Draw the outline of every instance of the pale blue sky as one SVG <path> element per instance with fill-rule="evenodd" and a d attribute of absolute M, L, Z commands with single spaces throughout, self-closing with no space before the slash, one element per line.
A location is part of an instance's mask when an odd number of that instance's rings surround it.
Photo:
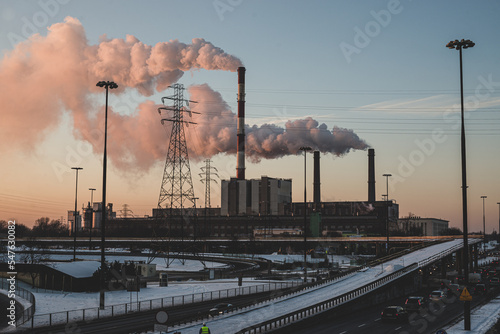
<path fill-rule="evenodd" d="M 247 69 L 247 125 L 271 122 L 283 125 L 286 120 L 310 116 L 329 125 L 351 129 L 376 150 L 377 199 L 385 192 L 384 172 L 394 174 L 389 196 L 400 204 L 401 215 L 413 214 L 450 220 L 452 226 L 461 227 L 460 166 L 459 131 L 456 127 L 457 113 L 451 109 L 459 100 L 458 52 L 446 49 L 446 42 L 456 39 L 472 39 L 477 46 L 464 52 L 464 84 L 469 103 L 467 119 L 468 141 L 469 218 L 473 232 L 482 229 L 482 205 L 479 196 L 487 195 L 487 232 L 498 229 L 498 204 L 500 200 L 499 116 L 500 94 L 499 45 L 493 42 L 499 31 L 500 2 L 495 1 L 290 1 L 217 0 L 213 1 L 96 1 L 60 0 L 22 1 L 1 1 L 0 8 L 0 47 L 4 53 L 13 49 L 12 42 L 25 37 L 35 29 L 45 36 L 47 27 L 69 16 L 77 18 L 85 29 L 90 44 L 97 44 L 101 35 L 106 34 L 108 38 L 124 38 L 129 34 L 150 45 L 175 39 L 187 44 L 194 38 L 203 38 L 242 60 Z M 14 217 L 29 224 L 43 214 L 55 219 L 71 209 L 74 199 L 74 174 L 55 175 L 51 165 L 55 160 L 67 165 L 68 150 L 77 150 L 79 144 L 71 135 L 68 121 L 39 144 L 36 152 L 20 152 L 3 155 L 10 163 L 2 167 L 5 178 L 0 181 L 0 195 L 8 201 L 4 210 L 0 209 L 0 220 Z M 367 200 L 367 151 L 354 151 L 340 158 L 325 155 L 322 160 L 323 200 Z M 148 214 L 157 201 L 164 161 L 160 161 L 147 175 L 134 179 L 110 167 L 108 199 L 118 207 L 126 203 L 138 214 Z M 258 164 L 247 163 L 247 177 L 271 176 L 293 178 L 293 200 L 302 201 L 303 173 L 300 157 L 292 156 Z M 236 73 L 200 70 L 185 74 L 179 82 L 186 85 L 206 83 L 221 93 L 232 108 L 236 106 Z M 79 203 L 89 201 L 88 187 L 101 188 L 100 157 L 86 152 L 79 163 L 85 168 L 81 175 Z M 234 156 L 213 157 L 215 166 L 234 176 Z M 196 195 L 203 199 L 203 186 L 198 180 L 199 164 L 191 164 Z M 43 208 L 25 215 L 18 200 L 25 198 Z M 211 205 L 220 205 L 218 188 L 214 185 Z M 346 58 L 341 46 L 357 47 L 357 51 Z M 149 98 L 158 104 L 162 93 Z M 48 188 L 55 192 L 49 196 L 43 194 Z M 360 38 L 359 30 L 370 40 Z M 100 189 L 93 198 L 100 200 Z M 433 138 L 432 130 L 441 133 Z"/>

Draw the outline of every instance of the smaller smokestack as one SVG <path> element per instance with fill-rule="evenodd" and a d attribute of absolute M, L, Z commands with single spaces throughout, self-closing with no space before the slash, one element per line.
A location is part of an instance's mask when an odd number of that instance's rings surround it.
<path fill-rule="evenodd" d="M 374 162 L 375 156 L 374 149 L 369 149 L 368 152 L 368 202 L 372 203 L 376 201 L 375 188 L 375 160 Z"/>
<path fill-rule="evenodd" d="M 237 130 L 237 179 L 241 180 L 245 179 L 245 71 L 246 71 L 245 67 L 238 67 L 237 71 L 238 73 L 238 92 L 237 103 L 238 107 Z"/>
<path fill-rule="evenodd" d="M 320 203 L 321 203 L 321 197 L 320 176 L 320 152 L 318 151 L 314 151 L 314 174 L 313 179 L 314 177 L 313 184 L 313 201 L 316 207 L 317 208 L 318 208 Z"/>

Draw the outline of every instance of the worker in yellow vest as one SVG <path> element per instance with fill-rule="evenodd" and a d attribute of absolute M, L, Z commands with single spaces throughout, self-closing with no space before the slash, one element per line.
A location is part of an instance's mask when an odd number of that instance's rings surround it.
<path fill-rule="evenodd" d="M 209 334 L 211 333 L 209 328 L 206 325 L 206 323 L 203 323 L 201 329 L 200 328 L 199 334 Z"/>

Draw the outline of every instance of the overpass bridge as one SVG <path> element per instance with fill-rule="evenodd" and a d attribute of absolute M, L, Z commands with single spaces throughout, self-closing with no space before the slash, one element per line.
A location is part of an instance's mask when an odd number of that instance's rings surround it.
<path fill-rule="evenodd" d="M 445 258 L 450 256 L 454 253 L 459 253 L 463 247 L 463 240 L 456 239 L 420 249 L 375 266 L 363 268 L 356 272 L 344 277 L 300 291 L 293 295 L 282 299 L 278 296 L 273 300 L 239 310 L 208 320 L 212 332 L 219 333 L 228 333 L 228 329 L 233 333 L 249 334 L 254 333 L 262 333 L 288 325 L 344 305 L 356 299 L 369 294 L 383 287 L 393 284 L 397 281 L 409 277 L 410 284 L 417 271 Z M 201 322 L 172 328 L 172 331 L 180 331 L 184 334 L 198 334 Z M 472 237 L 469 241 L 469 246 L 474 247 L 483 240 Z"/>
<path fill-rule="evenodd" d="M 300 237 L 268 236 L 270 237 L 246 238 L 212 238 L 182 239 L 168 238 L 169 248 L 172 252 L 181 251 L 186 248 L 184 244 L 188 244 L 201 252 L 220 252 L 225 251 L 232 253 L 268 253 L 275 252 L 280 249 L 284 250 L 288 248 L 300 252 L 304 249 L 304 238 Z M 379 255 L 385 253 L 386 237 L 376 237 L 354 236 L 352 237 L 335 237 L 307 238 L 307 249 L 313 249 L 317 247 L 333 249 L 334 254 L 342 255 L 360 252 L 366 254 Z M 389 252 L 392 253 L 419 245 L 462 238 L 461 234 L 454 236 L 433 236 L 409 237 L 389 236 Z M 16 238 L 16 244 L 29 246 L 36 245 L 43 248 L 73 248 L 75 244 L 73 237 L 53 238 L 35 237 L 37 238 Z M 152 238 L 128 238 L 106 237 L 106 248 L 122 248 L 134 250 L 138 253 L 142 250 L 150 249 L 152 245 Z M 78 236 L 76 243 L 77 249 L 100 249 L 101 242 L 100 237 L 96 236 Z M 470 239 L 481 239 L 482 236 L 469 235 Z"/>

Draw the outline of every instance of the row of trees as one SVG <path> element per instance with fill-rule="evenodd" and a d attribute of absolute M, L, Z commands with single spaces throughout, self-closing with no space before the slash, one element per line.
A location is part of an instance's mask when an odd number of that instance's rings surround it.
<path fill-rule="evenodd" d="M 51 220 L 47 217 L 41 217 L 35 221 L 35 225 L 31 228 L 21 223 L 16 222 L 16 237 L 20 238 L 27 237 L 55 237 L 68 236 L 69 232 L 68 228 L 59 220 Z M 0 234 L 7 234 L 8 230 L 8 222 L 4 220 L 0 220 Z"/>

